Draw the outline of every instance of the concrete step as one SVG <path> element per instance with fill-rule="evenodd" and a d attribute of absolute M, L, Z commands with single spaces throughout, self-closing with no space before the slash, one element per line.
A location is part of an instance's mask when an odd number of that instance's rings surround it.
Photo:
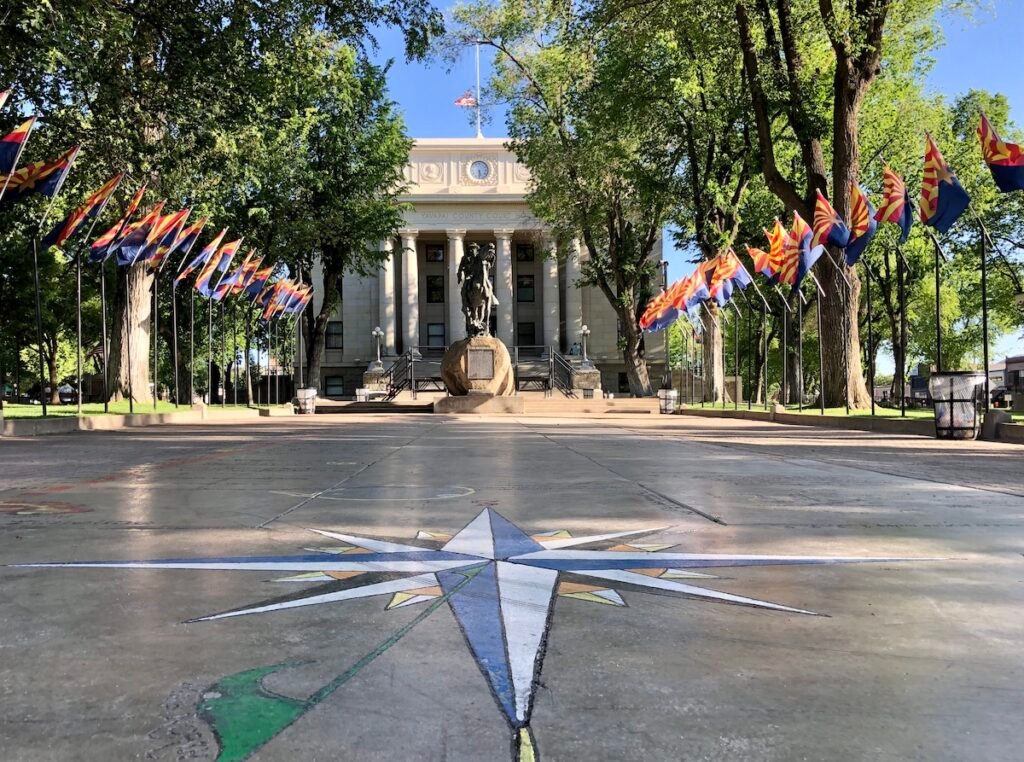
<path fill-rule="evenodd" d="M 317 414 L 408 414 L 433 413 L 433 402 L 416 403 L 409 401 L 402 401 L 352 402 L 331 402 L 324 404 L 318 400 L 316 410 Z"/>
<path fill-rule="evenodd" d="M 590 399 L 578 399 L 553 396 L 548 398 L 538 397 L 526 398 L 526 414 L 555 415 L 559 414 L 574 415 L 599 414 L 604 415 L 627 414 L 659 414 L 659 402 L 656 398 Z"/>

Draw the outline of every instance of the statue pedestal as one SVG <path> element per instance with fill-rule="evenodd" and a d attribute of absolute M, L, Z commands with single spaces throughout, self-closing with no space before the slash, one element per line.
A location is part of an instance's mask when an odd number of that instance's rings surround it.
<path fill-rule="evenodd" d="M 457 398 L 476 393 L 493 397 L 513 397 L 515 390 L 514 376 L 510 356 L 504 344 L 493 336 L 477 336 L 454 342 L 444 354 L 441 365 L 441 376 L 451 396 Z"/>

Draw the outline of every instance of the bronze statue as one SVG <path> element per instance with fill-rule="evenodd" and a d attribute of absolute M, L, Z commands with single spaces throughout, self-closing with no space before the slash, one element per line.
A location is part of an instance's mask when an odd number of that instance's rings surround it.
<path fill-rule="evenodd" d="M 468 247 L 468 251 L 463 257 L 458 267 L 457 278 L 461 285 L 462 311 L 465 317 L 467 337 L 489 335 L 489 320 L 492 305 L 498 305 L 491 280 L 490 272 L 496 261 L 495 244 L 488 244 L 486 252 L 482 253 L 478 244 L 472 242 Z"/>

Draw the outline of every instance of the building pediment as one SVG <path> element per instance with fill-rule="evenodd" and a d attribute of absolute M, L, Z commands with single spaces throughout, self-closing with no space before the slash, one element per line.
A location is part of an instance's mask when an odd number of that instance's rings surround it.
<path fill-rule="evenodd" d="M 528 171 L 507 148 L 504 139 L 492 138 L 472 138 L 468 139 L 421 139 L 416 141 L 410 153 L 410 160 L 405 169 L 405 177 L 410 187 L 403 199 L 416 203 L 426 198 L 471 200 L 477 202 L 521 200 L 527 192 L 530 176 Z"/>

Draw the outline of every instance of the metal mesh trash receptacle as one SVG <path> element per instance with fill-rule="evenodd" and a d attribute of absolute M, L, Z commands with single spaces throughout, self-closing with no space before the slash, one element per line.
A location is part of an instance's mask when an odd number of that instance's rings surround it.
<path fill-rule="evenodd" d="M 984 383 L 984 374 L 972 371 L 953 371 L 933 374 L 929 380 L 929 393 L 933 400 L 936 437 L 944 439 L 977 439 L 979 428 L 978 410 L 979 390 Z"/>
<path fill-rule="evenodd" d="M 676 407 L 678 397 L 678 393 L 673 389 L 665 389 L 663 388 L 658 390 L 658 395 L 660 403 L 659 406 L 661 414 L 672 414 Z"/>
<path fill-rule="evenodd" d="M 310 414 L 315 413 L 316 400 L 317 392 L 315 388 L 301 388 L 296 390 L 296 396 L 298 404 L 298 412 L 301 414 Z"/>

